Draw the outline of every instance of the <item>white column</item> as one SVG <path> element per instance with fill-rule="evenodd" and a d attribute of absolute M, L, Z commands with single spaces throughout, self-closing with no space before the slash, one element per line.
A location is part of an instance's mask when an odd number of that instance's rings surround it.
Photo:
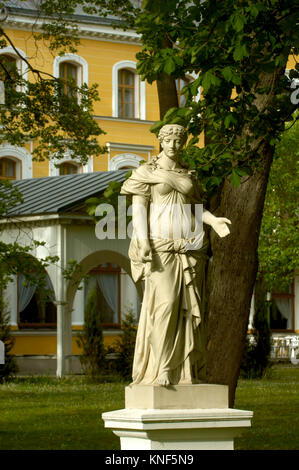
<path fill-rule="evenodd" d="M 76 325 L 78 325 L 82 326 L 84 322 L 84 284 L 85 283 L 81 282 L 77 291 L 74 298 L 72 313 L 72 325 L 78 326 Z"/>
<path fill-rule="evenodd" d="M 9 311 L 10 317 L 10 325 L 13 326 L 17 326 L 18 322 L 18 293 L 17 276 L 14 276 L 12 281 L 8 283 L 7 287 L 4 294 L 4 300 L 8 313 Z"/>
<path fill-rule="evenodd" d="M 56 373 L 57 377 L 61 377 L 65 375 L 65 364 L 64 343 L 65 330 L 64 325 L 65 318 L 64 311 L 64 302 L 57 301 L 57 369 Z"/>
<path fill-rule="evenodd" d="M 56 279 L 57 287 L 56 291 L 57 293 L 57 298 L 56 302 L 57 306 L 57 369 L 56 373 L 57 377 L 62 377 L 65 373 L 65 280 L 63 276 L 62 272 L 65 266 L 65 228 L 59 224 L 57 228 L 57 239 L 59 262 L 59 266 L 57 266 L 57 275 Z"/>
<path fill-rule="evenodd" d="M 250 330 L 250 332 L 253 328 L 254 312 L 255 308 L 254 299 L 254 292 L 253 292 L 251 300 L 250 310 L 249 319 L 248 330 Z"/>

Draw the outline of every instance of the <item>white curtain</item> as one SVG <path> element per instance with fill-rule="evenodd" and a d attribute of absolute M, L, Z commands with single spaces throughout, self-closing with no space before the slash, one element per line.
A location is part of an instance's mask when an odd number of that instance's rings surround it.
<path fill-rule="evenodd" d="M 20 272 L 19 277 L 18 293 L 19 303 L 19 312 L 22 312 L 29 304 L 36 290 L 36 285 L 29 283 L 25 276 L 21 273 Z M 26 285 L 24 285 L 25 279 L 26 281 Z"/>
<path fill-rule="evenodd" d="M 28 306 L 34 295 L 36 290 L 37 286 L 29 281 L 24 274 L 20 273 L 19 276 L 19 290 L 18 294 L 19 300 L 19 312 L 22 312 Z M 50 301 L 53 302 L 55 301 L 55 295 L 53 285 L 50 278 L 47 273 L 45 278 L 46 284 L 46 288 L 48 291 L 48 296 Z M 26 283 L 26 285 L 23 284 Z"/>
<path fill-rule="evenodd" d="M 117 274 L 110 274 L 102 273 L 96 275 L 96 280 L 101 291 L 107 303 L 113 312 L 113 322 L 116 323 L 118 322 L 118 278 Z"/>
<path fill-rule="evenodd" d="M 273 299 L 277 307 L 283 318 L 287 319 L 287 324 L 286 329 L 291 329 L 292 327 L 292 299 L 288 298 L 275 298 Z"/>
<path fill-rule="evenodd" d="M 48 274 L 46 274 L 46 287 L 48 291 L 48 297 L 51 302 L 54 302 L 55 300 L 55 294 L 53 285 L 51 280 Z"/>

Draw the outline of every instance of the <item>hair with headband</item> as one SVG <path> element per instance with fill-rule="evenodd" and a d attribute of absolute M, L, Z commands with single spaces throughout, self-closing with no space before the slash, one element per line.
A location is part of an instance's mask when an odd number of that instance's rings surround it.
<path fill-rule="evenodd" d="M 160 143 L 162 142 L 164 138 L 170 135 L 175 135 L 181 138 L 183 144 L 186 140 L 187 136 L 186 130 L 183 126 L 176 124 L 168 124 L 163 126 L 160 130 L 158 135 L 158 139 Z"/>

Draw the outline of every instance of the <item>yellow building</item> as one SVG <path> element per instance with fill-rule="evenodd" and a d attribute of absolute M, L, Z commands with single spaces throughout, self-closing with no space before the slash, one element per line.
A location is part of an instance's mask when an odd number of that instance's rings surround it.
<path fill-rule="evenodd" d="M 150 131 L 150 127 L 160 117 L 156 85 L 150 85 L 142 81 L 136 72 L 136 54 L 142 47 L 135 31 L 125 31 L 112 28 L 107 19 L 79 14 L 76 18 L 80 32 L 81 41 L 76 54 L 52 55 L 41 42 L 36 43 L 32 35 L 33 23 L 38 27 L 39 20 L 35 19 L 34 2 L 28 1 L 12 7 L 5 25 L 6 31 L 18 50 L 19 56 L 12 47 L 0 49 L 0 53 L 30 80 L 25 61 L 20 58 L 28 59 L 37 68 L 56 77 L 72 76 L 78 85 L 98 83 L 101 101 L 95 103 L 94 118 L 107 134 L 99 136 L 99 144 L 107 146 L 107 154 L 95 157 L 91 156 L 87 164 L 82 166 L 66 154 L 59 166 L 55 166 L 55 160 L 39 162 L 31 160 L 35 142 L 30 142 L 21 148 L 6 144 L 0 145 L 0 177 L 15 180 L 26 196 L 25 204 L 10 214 L 10 218 L 2 222 L 5 229 L 3 240 L 9 241 L 15 237 L 27 244 L 33 237 L 47 242 L 47 249 L 40 248 L 32 252 L 32 256 L 41 257 L 51 254 L 60 256 L 60 266 L 49 267 L 47 274 L 49 285 L 53 287 L 54 296 L 45 309 L 40 306 L 38 291 L 27 289 L 21 275 L 17 276 L 7 289 L 6 298 L 11 316 L 11 323 L 15 338 L 13 353 L 17 355 L 21 372 L 55 371 L 61 376 L 68 370 L 78 370 L 78 363 L 70 358 L 80 353 L 76 343 L 76 331 L 82 328 L 89 286 L 84 285 L 76 293 L 61 276 L 61 267 L 66 267 L 69 260 L 75 259 L 81 264 L 84 274 L 90 273 L 93 282 L 97 289 L 100 304 L 105 312 L 104 325 L 104 336 L 106 344 L 112 344 L 119 331 L 121 315 L 131 309 L 138 315 L 141 297 L 139 287 L 135 287 L 130 277 L 130 265 L 128 257 L 128 240 L 97 240 L 94 224 L 82 209 L 84 200 L 103 191 L 110 180 L 124 178 L 125 169 L 138 167 L 140 160 L 148 160 L 159 152 L 157 139 Z M 285 326 L 281 332 L 283 338 L 299 329 L 299 283 L 297 279 L 281 310 L 287 318 L 281 318 Z M 20 236 L 14 217 L 22 224 L 22 236 Z"/>
<path fill-rule="evenodd" d="M 30 142 L 21 148 L 6 144 L 0 145 L 0 177 L 15 180 L 25 180 L 52 177 L 52 186 L 60 175 L 88 175 L 95 172 L 105 172 L 138 167 L 140 161 L 149 159 L 159 152 L 157 140 L 150 130 L 151 125 L 160 118 L 156 85 L 151 86 L 141 80 L 136 71 L 136 54 L 140 49 L 140 40 L 134 31 L 116 30 L 110 26 L 109 20 L 80 14 L 77 18 L 81 39 L 76 54 L 53 55 L 42 42 L 36 43 L 31 31 L 34 23 L 38 29 L 33 3 L 29 1 L 12 6 L 4 27 L 20 55 L 11 47 L 0 49 L 0 53 L 27 78 L 31 78 L 27 71 L 26 60 L 38 69 L 57 77 L 72 76 L 77 85 L 98 83 L 100 101 L 95 103 L 94 118 L 106 134 L 99 137 L 99 144 L 107 146 L 107 153 L 100 156 L 90 157 L 88 163 L 82 166 L 67 155 L 56 165 L 55 159 L 39 162 L 31 160 L 35 142 Z M 13 351 L 18 357 L 21 370 L 28 370 L 40 362 L 33 359 L 44 357 L 51 370 L 58 354 L 74 354 L 79 352 L 75 339 L 75 330 L 82 328 L 87 293 L 79 290 L 75 297 L 71 321 L 73 332 L 73 341 L 69 342 L 67 347 L 63 344 L 57 345 L 56 310 L 59 318 L 59 307 L 57 303 L 47 307 L 47 312 L 40 312 L 38 293 L 33 294 L 28 305 L 23 301 L 31 293 L 22 290 L 23 282 L 21 274 L 8 289 L 7 300 L 11 315 L 11 322 L 16 341 Z M 120 315 L 132 307 L 137 315 L 140 301 L 135 287 L 124 267 L 108 258 L 98 255 L 101 262 L 90 267 L 94 277 L 113 280 L 117 290 L 118 304 L 114 313 L 115 318 L 106 321 L 105 336 L 106 344 L 111 343 L 119 331 Z M 53 228 L 53 212 L 49 215 L 45 206 L 30 209 L 31 214 L 23 208 L 18 215 L 22 220 L 36 235 L 37 239 L 48 239 L 53 246 L 60 244 L 56 241 L 59 237 Z M 78 219 L 76 227 L 71 224 L 73 232 L 68 231 L 67 237 L 83 236 L 80 243 L 84 244 L 84 237 L 91 237 L 95 227 L 88 222 L 85 214 L 84 222 L 81 227 L 81 232 L 86 231 L 85 223 L 90 234 L 78 234 Z M 55 284 L 60 276 L 49 269 L 48 276 L 55 292 L 57 301 L 58 292 Z M 107 248 L 104 243 L 93 239 L 94 253 L 104 253 Z M 82 262 L 77 248 L 64 262 L 72 258 Z M 91 184 L 93 192 L 89 192 L 87 197 L 98 192 Z M 121 251 L 126 254 L 128 246 L 127 242 Z M 12 226 L 6 225 L 7 231 L 11 235 Z M 102 300 L 107 308 L 107 295 Z M 56 221 L 62 216 L 56 211 Z M 49 188 L 40 190 L 46 192 L 52 193 Z M 41 198 L 41 192 L 37 192 L 37 198 Z M 76 186 L 71 186 L 76 194 Z M 60 334 L 66 336 L 64 329 Z M 38 257 L 40 253 L 32 253 Z M 78 202 L 73 200 L 75 207 Z"/>

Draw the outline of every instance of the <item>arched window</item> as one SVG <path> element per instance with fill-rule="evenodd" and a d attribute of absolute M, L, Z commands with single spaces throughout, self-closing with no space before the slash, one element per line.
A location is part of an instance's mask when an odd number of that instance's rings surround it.
<path fill-rule="evenodd" d="M 100 313 L 103 326 L 108 327 L 119 327 L 121 319 L 120 317 L 121 295 L 120 288 L 121 284 L 120 279 L 121 269 L 118 265 L 110 263 L 104 263 L 93 269 L 88 273 L 89 277 L 85 285 L 85 304 L 87 303 L 88 297 L 92 291 L 96 291 L 97 303 L 97 308 Z"/>
<path fill-rule="evenodd" d="M 18 325 L 20 329 L 25 328 L 56 328 L 57 322 L 57 311 L 55 303 L 55 296 L 52 283 L 47 273 L 45 273 L 46 291 L 41 287 L 29 282 L 24 274 L 20 273 L 18 276 Z"/>
<path fill-rule="evenodd" d="M 136 63 L 132 61 L 122 61 L 114 64 L 112 71 L 112 85 L 113 89 L 112 100 L 112 116 L 127 119 L 139 119 L 146 120 L 146 105 L 145 86 L 145 82 L 141 81 L 136 71 Z"/>
<path fill-rule="evenodd" d="M 13 98 L 12 91 L 16 90 L 16 82 L 18 73 L 17 64 L 17 59 L 11 55 L 5 54 L 0 54 L 0 78 L 4 85 L 4 94 L 3 101 L 8 107 L 12 102 Z"/>
<path fill-rule="evenodd" d="M 3 157 L 1 158 L 0 159 L 0 179 L 6 179 L 13 180 L 17 179 L 17 163 L 15 160 L 8 157 Z"/>
<path fill-rule="evenodd" d="M 27 69 L 26 64 L 22 59 L 22 57 L 26 58 L 26 56 L 22 50 L 17 48 L 16 49 L 10 46 L 0 49 L 0 79 L 3 84 L 4 91 L 4 95 L 2 98 L 1 103 L 9 106 L 13 100 L 13 95 L 12 91 L 16 90 L 21 92 L 21 87 L 16 85 L 17 79 L 20 77 L 27 81 L 28 73 Z"/>
<path fill-rule="evenodd" d="M 68 162 L 64 162 L 59 165 L 59 174 L 62 175 L 75 174 L 79 173 L 79 167 L 76 163 Z"/>
<path fill-rule="evenodd" d="M 176 84 L 178 99 L 178 106 L 180 107 L 184 107 L 186 103 L 186 99 L 182 91 L 185 86 L 192 83 L 195 79 L 197 74 L 193 74 L 189 76 L 185 76 L 185 78 L 184 79 L 180 78 L 176 80 Z M 200 98 L 200 89 L 197 96 L 193 99 L 198 102 Z"/>
<path fill-rule="evenodd" d="M 74 91 L 72 87 L 72 84 L 76 86 L 77 87 L 80 80 L 81 71 L 81 67 L 73 63 L 69 62 L 62 62 L 59 66 L 59 78 L 63 80 L 63 90 L 65 94 L 71 97 L 76 95 L 76 91 L 74 94 Z"/>
<path fill-rule="evenodd" d="M 73 94 L 71 83 L 75 85 L 80 88 L 84 83 L 88 85 L 88 64 L 86 60 L 80 56 L 75 54 L 65 54 L 62 56 L 56 57 L 54 60 L 53 69 L 53 73 L 55 77 L 60 78 L 65 81 L 64 86 L 64 93 L 69 96 L 72 96 Z M 80 100 L 80 96 L 78 96 L 78 100 Z M 67 83 L 68 79 L 71 82 Z"/>
<path fill-rule="evenodd" d="M 0 178 L 17 179 L 23 179 L 32 178 L 32 156 L 25 148 L 19 147 L 6 143 L 0 145 Z"/>
<path fill-rule="evenodd" d="M 135 102 L 134 104 L 135 98 L 134 100 L 135 92 L 135 73 L 127 69 L 120 69 L 118 72 L 118 117 L 127 118 L 133 118 L 134 116 Z"/>

